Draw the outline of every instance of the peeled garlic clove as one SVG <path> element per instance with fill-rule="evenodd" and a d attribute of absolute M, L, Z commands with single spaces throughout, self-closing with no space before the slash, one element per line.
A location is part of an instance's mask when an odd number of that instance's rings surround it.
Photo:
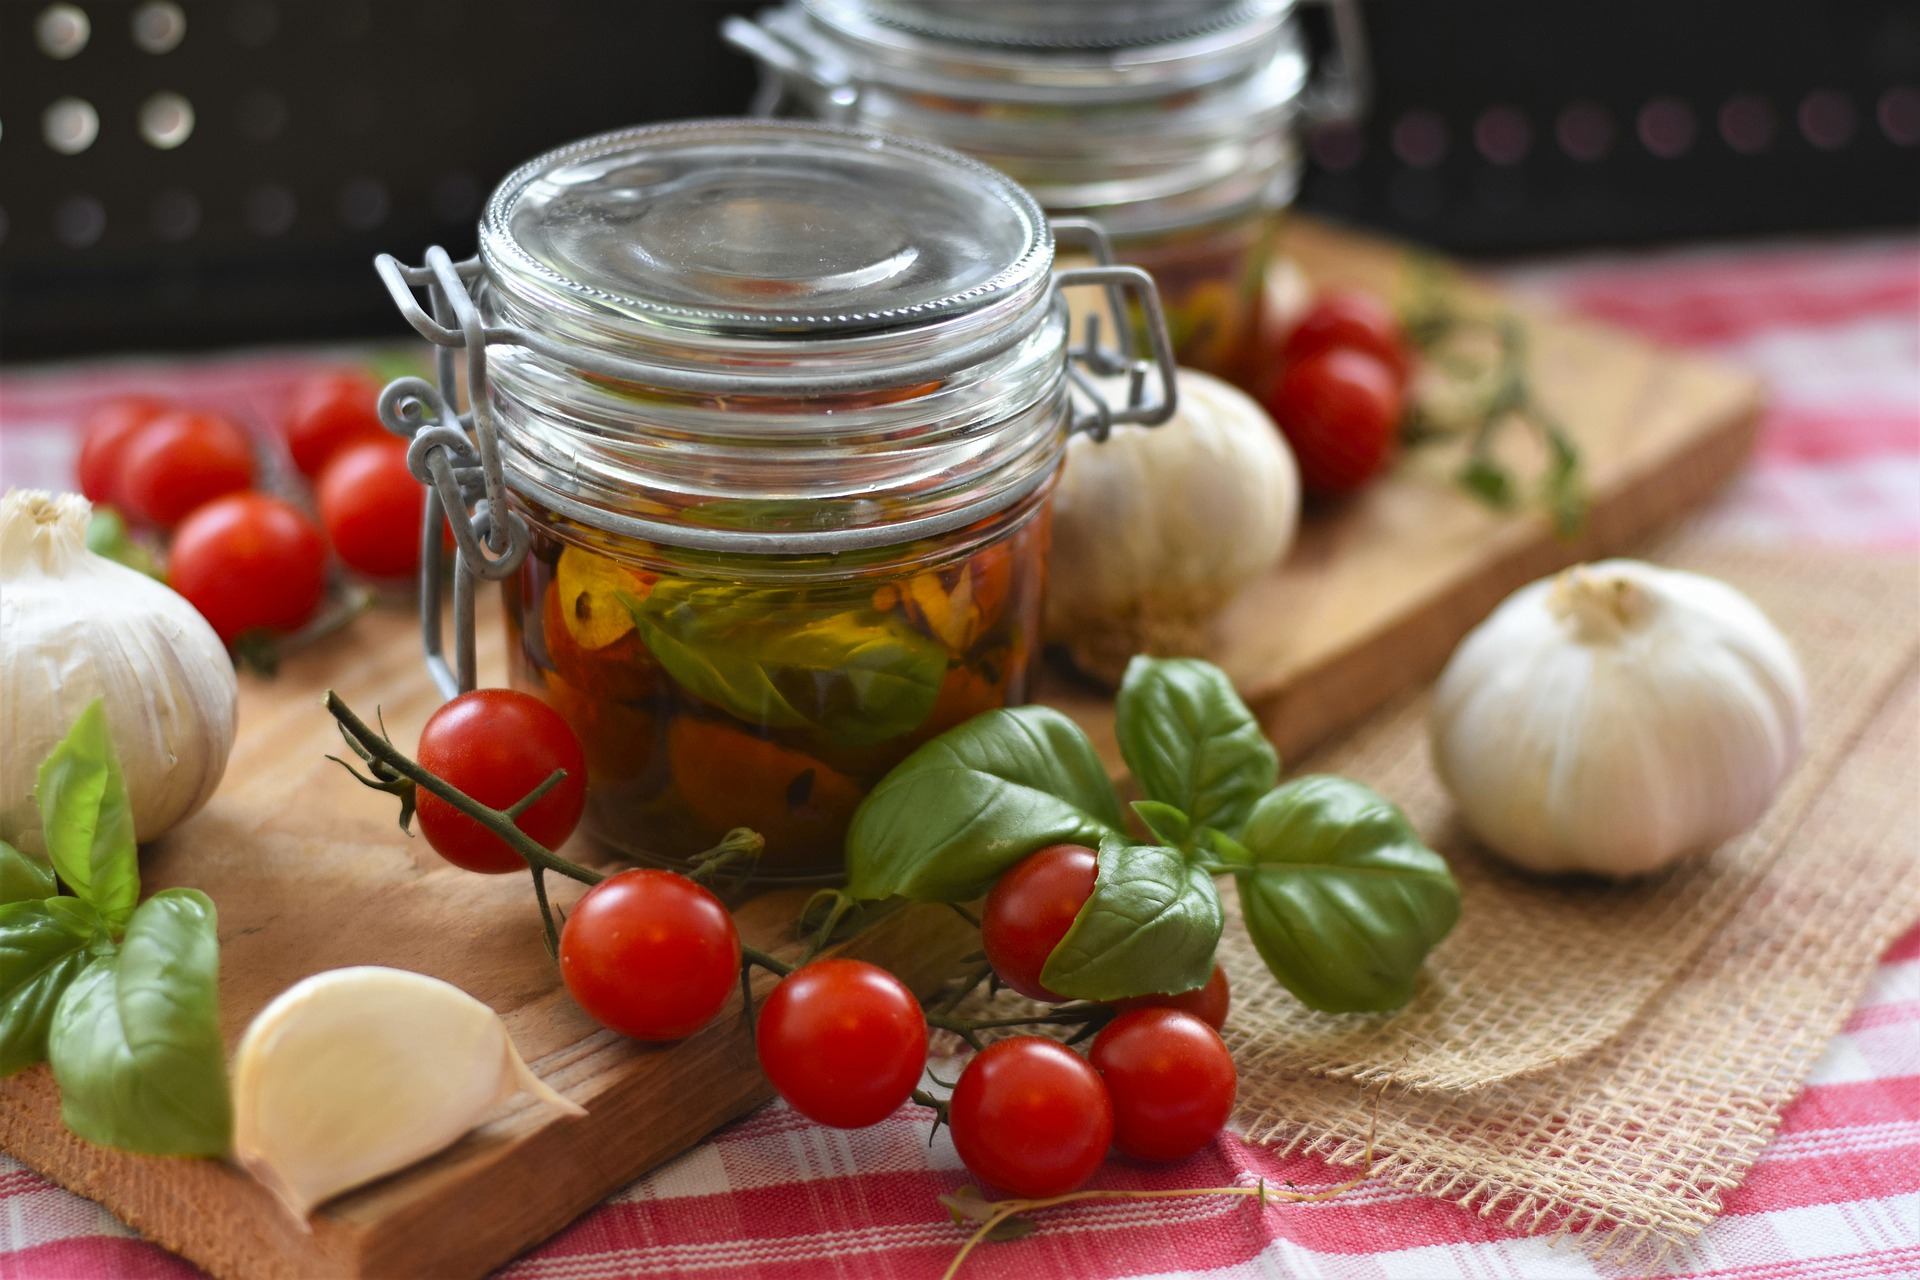
<path fill-rule="evenodd" d="M 395 1172 L 453 1144 L 503 1101 L 522 1090 L 563 1111 L 584 1116 L 584 1110 L 543 1083 L 522 1061 L 495 1011 L 445 981 L 403 970 L 365 965 L 328 971 L 294 984 L 258 1014 L 239 1043 L 234 1062 L 235 1158 L 303 1222 L 315 1206 L 337 1194 Z"/>
<path fill-rule="evenodd" d="M 1437 684 L 1430 720 L 1435 764 L 1467 825 L 1485 846 L 1526 869 L 1628 876 L 1650 872 L 1686 856 L 1705 853 L 1752 825 L 1764 812 L 1801 752 L 1806 691 L 1790 644 L 1750 600 L 1716 579 L 1624 559 L 1577 567 L 1516 591 L 1460 644 Z"/>

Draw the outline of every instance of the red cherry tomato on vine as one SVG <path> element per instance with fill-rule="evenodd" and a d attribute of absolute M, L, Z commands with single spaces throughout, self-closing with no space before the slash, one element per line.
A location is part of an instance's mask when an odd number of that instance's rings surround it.
<path fill-rule="evenodd" d="M 1096 851 L 1083 846 L 1062 844 L 1037 850 L 1002 874 L 988 894 L 982 913 L 982 939 L 987 958 L 1004 984 L 1031 999 L 1055 1002 L 1065 999 L 1042 986 L 1040 975 L 1049 956 L 1071 927 L 1073 920 L 1094 889 L 1097 867 Z"/>
<path fill-rule="evenodd" d="M 1204 1148 L 1221 1132 L 1232 1110 L 1238 1077 L 1229 1051 L 1216 1032 L 1195 1016 L 1170 1008 L 1149 1008 L 1122 1013 L 1096 1036 L 1088 1056 L 1092 1066 L 1098 1071 L 1111 1098 L 1115 1145 L 1127 1154 L 1146 1160 L 1167 1161 L 1182 1159 Z"/>
<path fill-rule="evenodd" d="M 708 890 L 685 877 L 660 869 L 644 868 L 623 871 L 595 885 L 568 916 L 561 935 L 559 962 L 563 980 L 571 996 L 595 1021 L 621 1034 L 648 1041 L 676 1041 L 699 1031 L 720 1011 L 737 985 L 742 953 L 737 931 L 724 905 Z"/>
<path fill-rule="evenodd" d="M 1088 1062 L 1057 1042 L 1035 1036 L 1016 1036 L 993 1043 L 967 1063 L 949 1101 L 949 1122 L 955 1147 L 967 1168 L 980 1179 L 1020 1198 L 1041 1198 L 1068 1193 L 1083 1184 L 1101 1164 L 1112 1139 L 1114 1115 L 1106 1087 Z"/>
<path fill-rule="evenodd" d="M 1292 446 L 1304 484 L 1311 492 L 1344 493 L 1360 486 L 1382 468 L 1394 443 L 1403 408 L 1401 392 L 1390 368 L 1378 358 L 1353 348 L 1335 347 L 1312 354 L 1286 366 L 1263 398 L 1265 405 Z"/>
<path fill-rule="evenodd" d="M 1405 332 L 1389 308 L 1377 296 L 1356 290 L 1334 290 L 1319 296 L 1285 339 L 1278 355 L 1282 366 L 1332 348 L 1342 347 L 1360 350 L 1382 361 L 1392 373 L 1397 387 L 1404 388 L 1412 372 L 1412 358 Z"/>
<path fill-rule="evenodd" d="M 784 978 L 763 1003 L 756 1026 L 756 1049 L 764 1072 L 781 1096 L 806 1117 L 837 1128 L 859 1128 L 878 1123 L 906 1101 L 919 1081 L 926 1060 L 928 1036 L 923 1010 L 906 986 L 886 970 L 850 958 L 813 961 Z"/>
<path fill-rule="evenodd" d="M 426 505 L 426 489 L 407 468 L 408 442 L 390 436 L 345 447 L 327 463 L 316 486 L 316 500 L 325 530 L 339 557 L 349 566 L 371 576 L 389 578 L 410 575 L 419 568 L 422 524 Z"/>
<path fill-rule="evenodd" d="M 131 434 L 121 450 L 112 488 L 129 517 L 171 529 L 197 509 L 219 497 L 249 489 L 254 477 L 253 449 L 247 435 L 231 421 L 217 415 L 183 410 L 160 414 Z"/>
<path fill-rule="evenodd" d="M 1149 995 L 1112 1001 L 1114 1007 L 1122 1011 L 1144 1008 L 1172 1008 L 1195 1016 L 1217 1031 L 1223 1028 L 1230 1006 L 1230 987 L 1224 970 L 1217 963 L 1208 981 L 1201 987 L 1193 991 L 1171 995 Z"/>
<path fill-rule="evenodd" d="M 326 552 L 323 536 L 303 512 L 282 500 L 258 493 L 239 493 L 220 498 L 200 507 L 177 529 L 168 555 L 167 582 L 205 617 L 222 640 L 230 644 L 245 632 L 260 630 L 283 632 L 299 629 L 317 610 L 325 594 Z"/>
<path fill-rule="evenodd" d="M 516 690 L 489 688 L 462 693 L 435 711 L 422 730 L 417 757 L 421 766 L 472 798 L 499 810 L 509 807 L 534 790 L 558 768 L 568 775 L 517 818 L 517 826 L 537 843 L 554 850 L 574 831 L 584 809 L 587 773 L 583 748 L 573 730 L 557 712 L 533 696 Z M 504 873 L 526 869 L 526 861 L 501 838 L 423 788 L 417 793 L 417 814 L 422 834 L 439 854 L 454 865 L 477 872 Z"/>
<path fill-rule="evenodd" d="M 123 396 L 104 401 L 87 415 L 83 423 L 84 439 L 76 464 L 77 480 L 82 494 L 95 504 L 107 503 L 118 504 L 118 470 L 125 447 L 139 430 L 168 410 L 163 402 L 147 396 Z"/>
<path fill-rule="evenodd" d="M 317 477 L 333 457 L 351 445 L 374 439 L 392 438 L 378 418 L 377 403 L 381 387 L 369 377 L 357 372 L 338 371 L 311 375 L 301 380 L 293 389 L 283 430 L 294 463 L 305 476 Z"/>

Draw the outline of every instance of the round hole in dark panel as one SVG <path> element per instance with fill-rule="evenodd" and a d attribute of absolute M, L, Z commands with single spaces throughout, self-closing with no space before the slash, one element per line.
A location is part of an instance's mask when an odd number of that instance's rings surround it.
<path fill-rule="evenodd" d="M 1845 147 L 1853 138 L 1857 123 L 1855 110 L 1851 101 L 1844 93 L 1836 90 L 1818 90 L 1807 95 L 1799 106 L 1798 121 L 1801 133 L 1810 144 L 1822 150 L 1837 150 Z"/>
<path fill-rule="evenodd" d="M 180 44 L 186 32 L 186 17 L 179 5 L 167 0 L 151 0 L 134 11 L 131 22 L 131 33 L 134 44 L 147 54 L 158 55 L 168 53 Z"/>
<path fill-rule="evenodd" d="M 76 97 L 63 97 L 48 105 L 42 116 L 43 139 L 49 148 L 63 155 L 76 155 L 90 148 L 99 135 L 99 120 L 97 112 L 90 102 Z"/>
<path fill-rule="evenodd" d="M 1420 169 L 1433 168 L 1444 158 L 1448 147 L 1448 131 L 1444 120 L 1434 111 L 1421 109 L 1408 112 L 1395 121 L 1392 131 L 1392 145 L 1397 156 L 1407 165 Z"/>
<path fill-rule="evenodd" d="M 1906 86 L 1898 86 L 1885 92 L 1879 100 L 1876 113 L 1880 127 L 1887 139 L 1896 145 L 1910 147 L 1920 143 L 1920 89 Z"/>
<path fill-rule="evenodd" d="M 292 225 L 297 213 L 297 203 L 292 192 L 283 185 L 269 183 L 256 186 L 246 194 L 243 203 L 243 219 L 249 231 L 260 237 L 269 238 L 284 234 Z"/>
<path fill-rule="evenodd" d="M 1584 162 L 1593 162 L 1602 158 L 1611 150 L 1615 137 L 1615 127 L 1611 116 L 1602 105 L 1592 102 L 1574 102 L 1563 109 L 1556 122 L 1555 135 L 1562 150 L 1571 158 Z"/>
<path fill-rule="evenodd" d="M 103 234 L 106 226 L 106 212 L 99 199 L 86 195 L 75 195 L 62 200 L 54 209 L 54 234 L 61 243 L 76 249 L 85 248 L 97 242 Z"/>
<path fill-rule="evenodd" d="M 266 0 L 237 0 L 230 7 L 228 13 L 228 29 L 232 40 L 245 47 L 261 47 L 271 42 L 278 33 L 280 22 L 279 10 Z"/>
<path fill-rule="evenodd" d="M 195 123 L 195 114 L 191 104 L 182 94 L 163 92 L 152 95 L 141 106 L 138 118 L 140 135 L 149 145 L 161 150 L 171 150 L 185 143 L 192 134 Z"/>
<path fill-rule="evenodd" d="M 288 119 L 288 109 L 285 100 L 277 94 L 269 91 L 257 90 L 244 95 L 238 104 L 237 123 L 240 133 L 251 141 L 260 142 L 271 141 L 284 130 Z"/>
<path fill-rule="evenodd" d="M 90 21 L 85 11 L 73 4 L 61 3 L 50 5 L 41 11 L 35 22 L 35 39 L 40 49 L 47 57 L 59 60 L 70 59 L 83 51 L 89 42 L 91 31 Z"/>
<path fill-rule="evenodd" d="M 1740 94 L 1729 99 L 1721 107 L 1718 118 L 1720 136 L 1731 149 L 1741 154 L 1750 155 L 1764 151 L 1773 143 L 1776 130 L 1775 113 L 1766 100 L 1754 94 Z"/>
<path fill-rule="evenodd" d="M 471 174 L 451 170 L 440 175 L 434 180 L 430 193 L 430 203 L 436 217 L 443 221 L 453 223 L 468 221 L 477 214 L 481 198 L 480 186 Z"/>
<path fill-rule="evenodd" d="M 1324 127 L 1314 131 L 1309 140 L 1310 151 L 1315 161 L 1324 169 L 1335 172 L 1343 172 L 1357 165 L 1364 155 L 1364 133 L 1353 125 L 1339 124 Z"/>
<path fill-rule="evenodd" d="M 1474 128 L 1475 146 L 1482 156 L 1493 164 L 1504 166 L 1513 165 L 1524 159 L 1532 144 L 1532 127 L 1525 114 L 1515 107 L 1500 105 L 1486 109 L 1476 120 Z"/>
<path fill-rule="evenodd" d="M 367 231 L 377 227 L 386 219 L 390 205 L 387 189 L 380 181 L 370 176 L 362 175 L 349 180 L 341 189 L 338 196 L 338 209 L 341 221 L 354 230 Z"/>
<path fill-rule="evenodd" d="M 155 195 L 150 208 L 150 224 L 155 235 L 164 241 L 179 242 L 190 238 L 198 228 L 201 220 L 201 207 L 199 201 L 191 192 L 176 188 L 163 191 Z"/>
<path fill-rule="evenodd" d="M 1664 96 L 1649 100 L 1639 111 L 1636 122 L 1639 138 L 1648 151 L 1662 159 L 1675 159 L 1685 154 L 1692 148 L 1697 132 L 1697 124 L 1692 108 L 1684 101 L 1676 97 Z"/>

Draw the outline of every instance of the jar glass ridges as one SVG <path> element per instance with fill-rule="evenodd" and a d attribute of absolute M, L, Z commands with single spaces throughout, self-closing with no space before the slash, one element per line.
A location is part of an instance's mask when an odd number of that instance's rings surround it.
<path fill-rule="evenodd" d="M 786 7 L 761 14 L 756 27 L 730 20 L 727 35 L 760 58 L 769 87 L 760 105 L 771 110 L 783 99 L 803 113 L 932 140 L 983 159 L 1026 185 L 1051 215 L 1090 217 L 1105 227 L 1121 257 L 1157 273 L 1181 363 L 1240 378 L 1256 331 L 1274 214 L 1292 201 L 1302 159 L 1294 136 L 1308 98 L 1307 59 L 1291 18 L 1291 0 L 1069 0 L 1045 5 L 937 0 L 790 0 Z"/>
<path fill-rule="evenodd" d="M 513 683 L 550 701 L 580 733 L 590 762 L 588 830 L 628 856 L 676 861 L 710 846 L 730 827 L 751 826 L 768 839 L 761 870 L 771 879 L 829 877 L 839 872 L 845 825 L 865 791 L 912 748 L 983 709 L 1025 700 L 1038 639 L 1051 488 L 1074 417 L 1067 379 L 1067 310 L 1054 283 L 1052 233 L 1036 203 L 1002 174 L 935 146 L 820 125 L 718 120 L 624 131 L 561 148 L 516 170 L 488 202 L 478 262 L 455 268 L 472 287 L 455 299 L 439 275 L 434 307 L 462 328 L 408 316 L 429 338 L 480 353 L 459 507 L 473 506 L 489 440 L 504 480 L 483 524 L 512 526 L 529 550 L 503 577 Z M 1117 412 L 1143 421 L 1171 410 L 1141 393 Z M 396 297 L 426 276 L 382 262 Z"/>

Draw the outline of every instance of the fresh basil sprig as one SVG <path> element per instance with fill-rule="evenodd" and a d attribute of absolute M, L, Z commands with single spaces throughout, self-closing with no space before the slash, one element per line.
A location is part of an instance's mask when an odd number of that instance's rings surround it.
<path fill-rule="evenodd" d="M 83 1138 L 138 1153 L 217 1156 L 229 1146 L 230 1106 L 217 1003 L 218 948 L 214 904 L 191 889 L 166 889 L 140 904 L 138 863 L 130 805 L 100 699 L 88 705 L 40 768 L 35 794 L 51 865 L 0 843 L 0 1076 L 48 1060 L 62 1092 L 62 1113 L 70 1129 Z"/>
<path fill-rule="evenodd" d="M 1156 844 L 1131 841 L 1112 787 L 1085 732 L 1059 714 L 1040 706 L 988 712 L 929 742 L 888 774 L 856 813 L 847 843 L 850 895 L 959 902 L 979 896 L 1013 863 L 1046 845 L 1069 842 L 1099 847 L 1095 888 L 1041 974 L 1046 987 L 1063 995 L 1099 1000 L 1196 989 L 1209 978 L 1223 918 L 1213 875 L 1233 876 L 1251 939 L 1278 980 L 1311 1008 L 1341 1012 L 1385 1010 L 1405 1004 L 1424 958 L 1456 922 L 1460 894 L 1441 857 L 1425 847 L 1399 810 L 1362 785 L 1338 778 L 1310 776 L 1277 787 L 1278 757 L 1221 670 L 1200 660 L 1137 657 L 1127 671 L 1117 703 L 1117 734 L 1124 757 L 1147 798 L 1131 807 Z"/>

